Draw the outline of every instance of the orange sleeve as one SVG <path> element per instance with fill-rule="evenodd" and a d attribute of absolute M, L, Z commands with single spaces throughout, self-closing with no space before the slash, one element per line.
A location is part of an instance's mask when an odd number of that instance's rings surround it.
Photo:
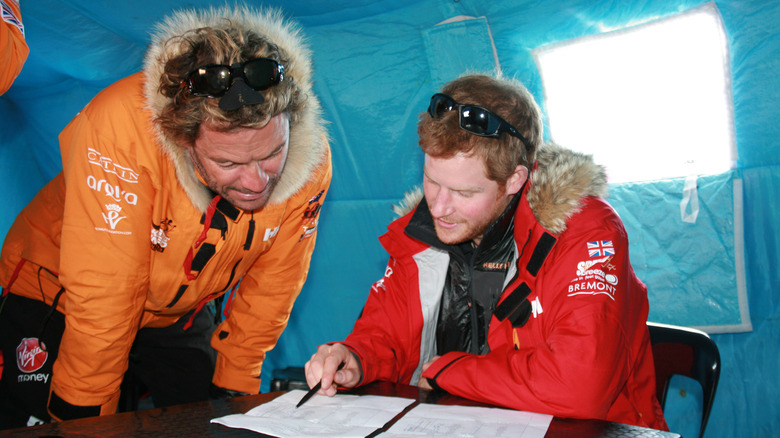
<path fill-rule="evenodd" d="M 22 23 L 18 0 L 0 0 L 2 19 L 0 23 L 0 94 L 5 93 L 10 87 L 15 79 L 21 71 L 23 65 L 26 60 L 29 53 L 29 49 L 24 37 L 24 28 Z"/>
<path fill-rule="evenodd" d="M 149 281 L 149 233 L 152 203 L 136 201 L 155 198 L 155 185 L 149 172 L 139 166 L 137 160 L 144 141 L 134 128 L 145 115 L 139 108 L 136 116 L 122 107 L 128 103 L 116 99 L 117 94 L 135 96 L 134 89 L 119 87 L 135 86 L 139 82 L 122 82 L 99 94 L 63 131 L 60 136 L 66 192 L 61 236 L 60 281 L 65 290 L 66 324 L 52 378 L 52 388 L 65 402 L 78 406 L 101 406 L 101 412 L 113 412 L 119 397 L 119 387 L 127 364 L 129 351 L 140 321 Z M 114 187 L 111 191 L 95 189 L 107 186 Z"/>

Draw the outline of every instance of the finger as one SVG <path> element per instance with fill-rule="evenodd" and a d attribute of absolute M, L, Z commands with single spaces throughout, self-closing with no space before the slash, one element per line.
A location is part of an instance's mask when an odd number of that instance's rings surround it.
<path fill-rule="evenodd" d="M 320 391 L 321 393 L 325 393 L 331 395 L 335 394 L 335 376 L 341 361 L 340 352 L 332 350 L 328 356 L 324 360 L 323 368 L 321 378 L 322 387 Z"/>
<path fill-rule="evenodd" d="M 315 386 L 321 379 L 323 372 L 323 367 L 324 357 L 320 350 L 311 357 L 309 361 L 305 365 L 305 375 L 307 383 L 310 388 Z"/>

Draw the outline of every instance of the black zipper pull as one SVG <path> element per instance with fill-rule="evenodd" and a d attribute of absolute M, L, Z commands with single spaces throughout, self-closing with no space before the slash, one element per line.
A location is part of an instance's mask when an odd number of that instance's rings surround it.
<path fill-rule="evenodd" d="M 250 249 L 255 229 L 255 222 L 252 215 L 252 218 L 250 219 L 247 237 L 244 246 L 244 250 L 246 251 Z"/>

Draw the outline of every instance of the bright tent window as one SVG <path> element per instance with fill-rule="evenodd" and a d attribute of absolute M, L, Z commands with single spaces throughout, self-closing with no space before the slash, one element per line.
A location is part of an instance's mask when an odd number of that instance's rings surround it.
<path fill-rule="evenodd" d="M 735 166 L 735 147 L 729 62 L 726 36 L 720 15 L 714 3 L 710 3 L 675 16 L 539 48 L 534 53 L 543 81 L 551 139 L 566 147 L 593 155 L 595 160 L 606 167 L 610 183 L 643 181 L 721 173 Z"/>

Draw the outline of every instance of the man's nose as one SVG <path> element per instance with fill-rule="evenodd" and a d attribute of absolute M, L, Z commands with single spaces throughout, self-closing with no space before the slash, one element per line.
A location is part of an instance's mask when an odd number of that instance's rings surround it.
<path fill-rule="evenodd" d="M 241 180 L 243 188 L 249 191 L 260 192 L 266 187 L 270 179 L 270 175 L 262 169 L 261 165 L 254 163 L 246 167 L 244 172 L 243 172 Z"/>
<path fill-rule="evenodd" d="M 433 195 L 430 199 L 431 199 L 429 207 L 432 216 L 435 218 L 443 217 L 449 215 L 451 212 L 451 197 L 447 190 L 442 189 L 438 189 Z"/>

